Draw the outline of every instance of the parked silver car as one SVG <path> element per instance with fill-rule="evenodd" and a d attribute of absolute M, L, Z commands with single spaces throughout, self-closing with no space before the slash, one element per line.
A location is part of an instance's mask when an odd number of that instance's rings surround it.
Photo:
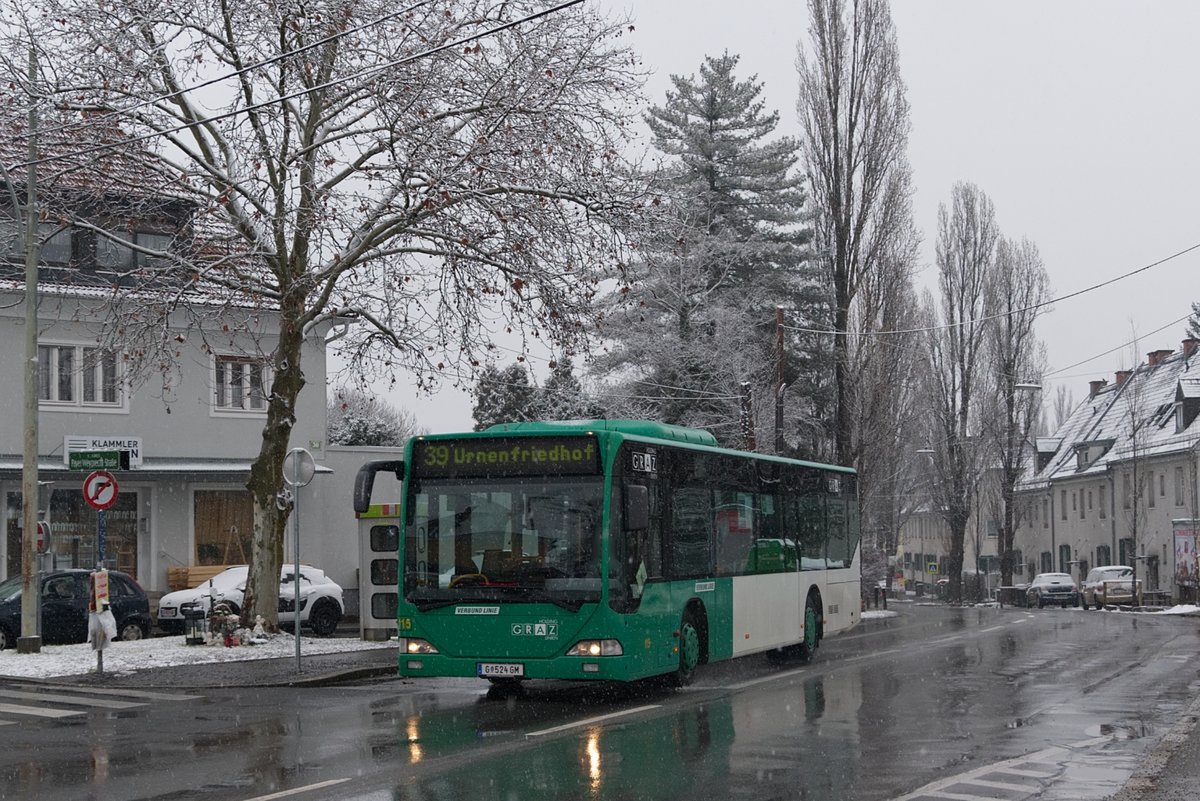
<path fill-rule="evenodd" d="M 1133 568 L 1123 565 L 1097 566 L 1090 570 L 1083 583 L 1081 591 L 1081 602 L 1084 610 L 1094 607 L 1098 609 L 1109 604 L 1134 604 Z M 1141 596 L 1141 583 L 1139 579 L 1137 597 Z"/>

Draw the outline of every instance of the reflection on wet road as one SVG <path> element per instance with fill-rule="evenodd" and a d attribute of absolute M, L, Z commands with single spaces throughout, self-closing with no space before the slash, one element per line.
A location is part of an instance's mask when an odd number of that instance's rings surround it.
<path fill-rule="evenodd" d="M 1200 637 L 1196 619 L 1061 610 L 963 609 L 899 605 L 900 615 L 825 642 L 814 664 L 774 664 L 759 656 L 706 667 L 695 686 L 679 693 L 658 688 L 535 683 L 522 692 L 488 692 L 476 681 L 384 682 L 324 690 L 206 691 L 204 699 L 170 709 L 155 705 L 125 720 L 116 710 L 45 722 L 0 754 L 0 798 L 132 798 L 193 799 L 330 798 L 369 801 L 426 801 L 430 799 L 834 799 L 853 801 L 940 799 L 1072 799 L 1102 797 L 1115 791 L 1200 689 L 1195 659 Z"/>

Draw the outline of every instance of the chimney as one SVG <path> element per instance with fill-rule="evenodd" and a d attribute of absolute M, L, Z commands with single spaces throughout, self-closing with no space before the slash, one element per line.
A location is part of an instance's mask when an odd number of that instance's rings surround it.
<path fill-rule="evenodd" d="M 1118 370 L 1115 375 L 1115 384 L 1119 389 L 1128 379 L 1133 371 L 1131 370 Z"/>
<path fill-rule="evenodd" d="M 1171 355 L 1172 351 L 1168 350 L 1155 350 L 1147 354 L 1147 362 L 1148 366 L 1153 367 L 1161 363 L 1166 357 Z"/>
<path fill-rule="evenodd" d="M 1089 384 L 1089 398 L 1095 397 L 1107 384 L 1107 380 L 1101 379 L 1090 381 Z"/>
<path fill-rule="evenodd" d="M 1195 354 L 1200 346 L 1200 339 L 1189 337 L 1182 340 L 1182 350 L 1185 357 L 1189 358 Z"/>

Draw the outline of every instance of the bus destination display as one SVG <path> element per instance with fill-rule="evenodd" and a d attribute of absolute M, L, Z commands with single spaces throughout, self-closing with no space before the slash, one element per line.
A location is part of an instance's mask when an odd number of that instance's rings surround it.
<path fill-rule="evenodd" d="M 599 451 L 595 439 L 588 437 L 524 437 L 519 439 L 511 438 L 475 438 L 456 440 L 421 440 L 414 444 L 414 465 L 416 472 L 425 477 L 509 476 L 538 474 L 559 475 L 591 475 L 600 473 Z"/>

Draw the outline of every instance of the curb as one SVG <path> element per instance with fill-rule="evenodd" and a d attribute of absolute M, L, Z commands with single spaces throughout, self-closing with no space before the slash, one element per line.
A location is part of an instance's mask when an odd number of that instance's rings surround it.
<path fill-rule="evenodd" d="M 252 686 L 285 687 L 318 687 L 334 685 L 343 682 L 361 679 L 388 676 L 399 678 L 398 668 L 395 664 L 385 666 L 376 666 L 352 669 L 309 677 L 301 677 L 289 680 L 260 683 Z"/>

